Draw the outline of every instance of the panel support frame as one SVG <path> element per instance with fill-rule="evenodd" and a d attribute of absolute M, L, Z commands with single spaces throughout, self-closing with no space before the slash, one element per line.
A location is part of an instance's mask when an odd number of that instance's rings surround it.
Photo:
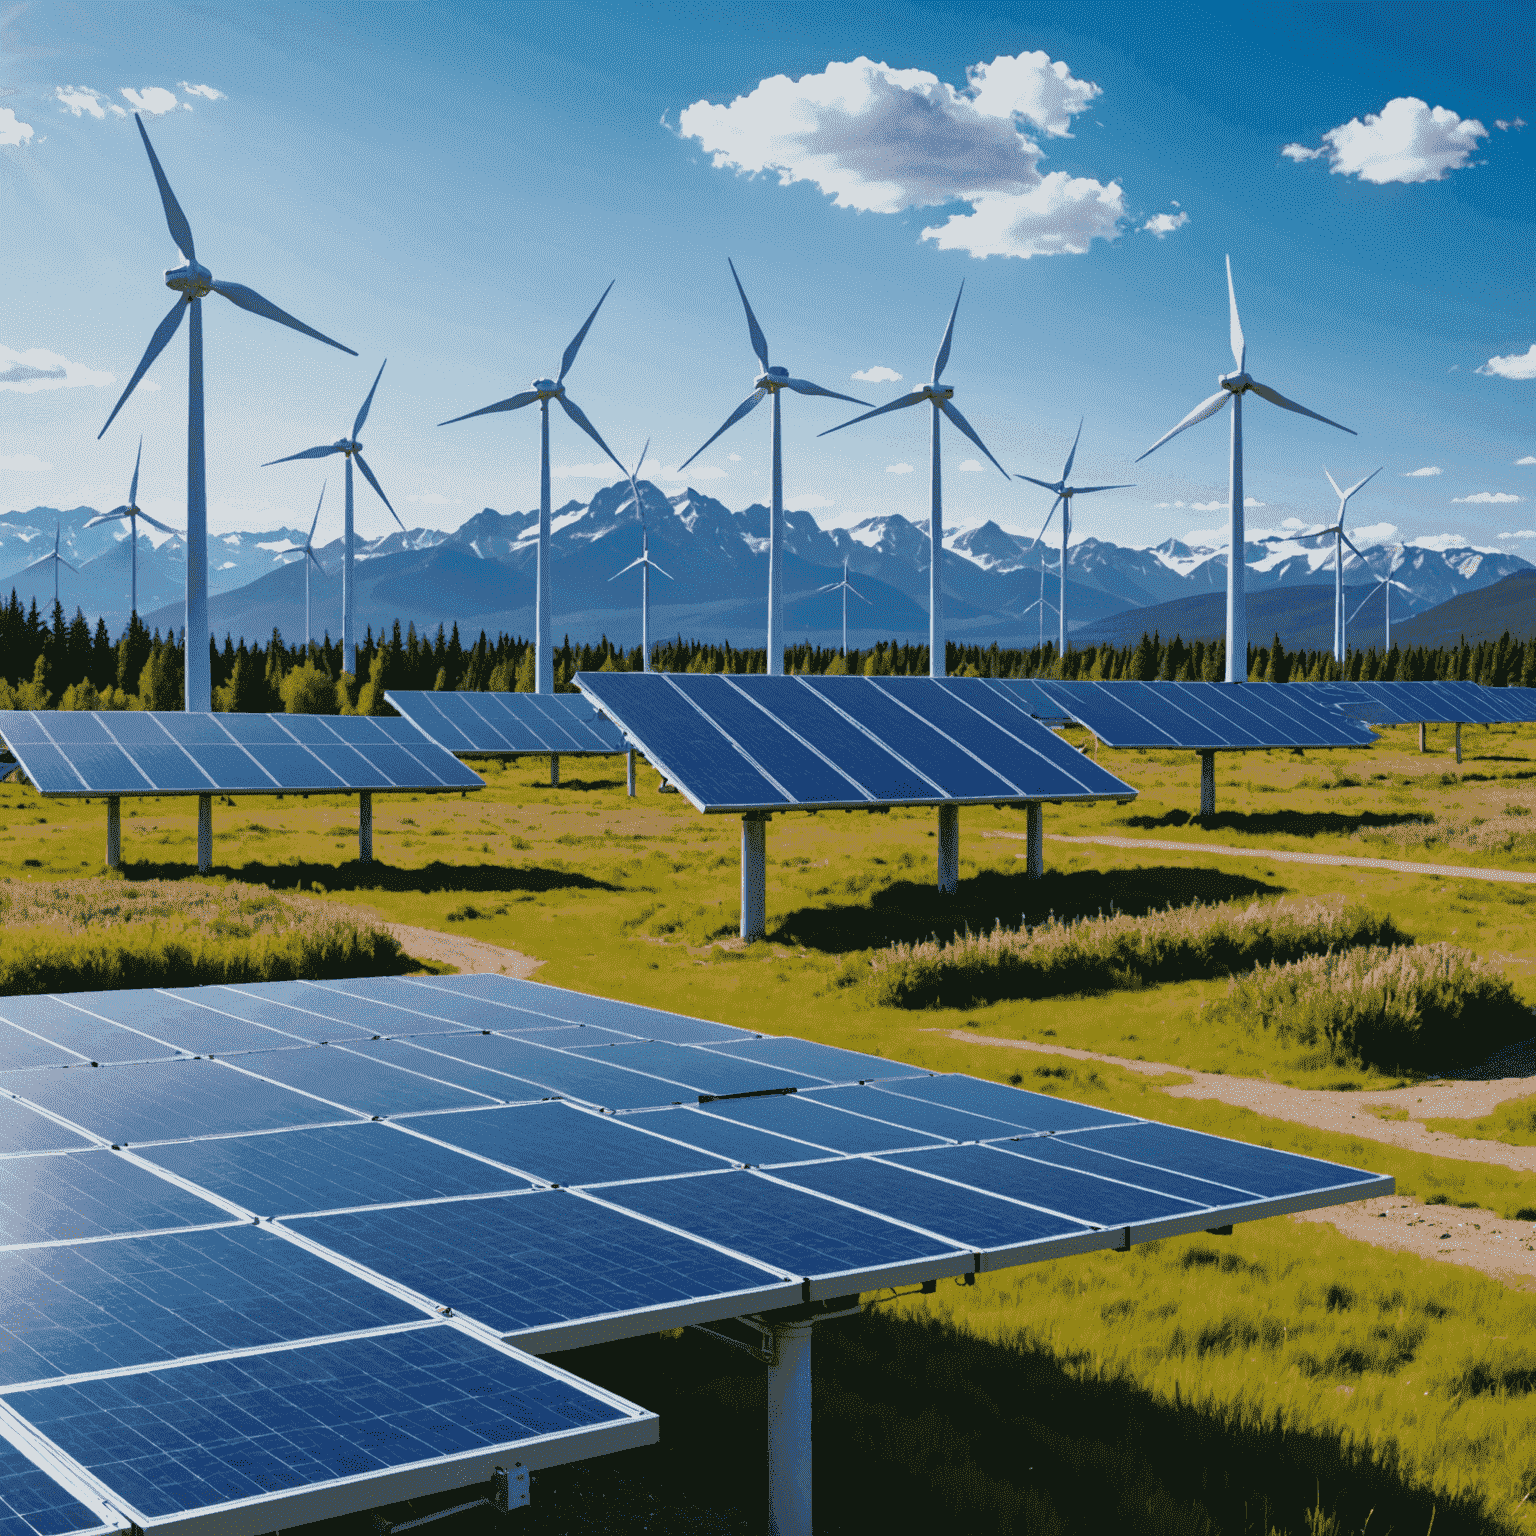
<path fill-rule="evenodd" d="M 1456 722 L 1454 730 L 1455 760 L 1459 766 L 1462 762 L 1462 722 Z"/>
<path fill-rule="evenodd" d="M 742 815 L 741 851 L 740 936 L 747 944 L 763 941 L 766 936 L 766 835 L 769 813 L 752 812 Z"/>
<path fill-rule="evenodd" d="M 767 1447 L 770 1536 L 811 1536 L 813 1471 L 811 1347 L 814 1323 L 808 1318 L 773 1322 L 773 1355 L 767 1366 Z"/>
<path fill-rule="evenodd" d="M 1044 807 L 1042 802 L 1034 801 L 1026 803 L 1026 878 L 1036 880 L 1043 878 L 1044 872 Z"/>
<path fill-rule="evenodd" d="M 559 776 L 560 770 L 558 753 L 551 753 L 549 758 L 550 780 L 550 788 L 559 788 Z"/>
<path fill-rule="evenodd" d="M 107 797 L 107 821 L 106 826 L 105 867 L 110 870 L 115 870 L 121 867 L 121 800 L 119 796 L 111 795 Z"/>
<path fill-rule="evenodd" d="M 212 794 L 198 794 L 197 861 L 197 873 L 205 875 L 211 872 L 213 836 L 212 825 Z"/>
<path fill-rule="evenodd" d="M 637 794 L 637 755 L 635 749 L 631 748 L 626 754 L 627 797 L 633 799 Z"/>
<path fill-rule="evenodd" d="M 937 847 L 936 853 L 937 869 L 937 888 L 942 895 L 955 895 L 958 889 L 960 836 L 959 805 L 942 803 L 938 808 Z"/>
<path fill-rule="evenodd" d="M 373 862 L 373 812 L 372 791 L 363 789 L 359 794 L 358 857 L 360 863 L 367 864 Z"/>
<path fill-rule="evenodd" d="M 1216 809 L 1215 750 L 1204 750 L 1199 753 L 1201 768 L 1200 795 L 1200 809 L 1199 813 L 1202 818 L 1214 816 Z"/>

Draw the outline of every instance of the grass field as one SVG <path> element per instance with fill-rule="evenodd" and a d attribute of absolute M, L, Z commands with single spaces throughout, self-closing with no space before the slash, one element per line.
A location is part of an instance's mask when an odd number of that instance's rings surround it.
<path fill-rule="evenodd" d="M 1536 1005 L 1536 886 L 1215 855 L 1047 844 L 1047 878 L 1024 879 L 1021 842 L 986 834 L 1022 831 L 1023 815 L 989 808 L 962 813 L 961 893 L 946 901 L 934 892 L 934 814 L 784 816 L 769 825 L 769 942 L 744 951 L 736 937 L 739 828 L 734 818 L 702 818 L 642 768 L 638 800 L 625 799 L 622 760 L 565 761 L 565 783 L 550 790 L 544 759 L 486 766 L 487 790 L 462 797 L 376 798 L 374 866 L 355 863 L 356 801 L 335 797 L 243 799 L 215 805 L 215 876 L 519 949 L 544 961 L 538 979 L 772 1032 L 790 1032 L 947 1070 L 963 1070 L 1393 1174 L 1404 1193 L 1536 1220 L 1536 1181 L 1512 1171 L 1310 1130 L 1209 1101 L 1166 1098 L 1142 1073 L 973 1045 L 944 1033 L 967 1030 L 1346 1092 L 1406 1081 L 1370 1066 L 1339 1068 L 1274 1035 L 1211 1018 L 1225 978 L 1145 984 L 1104 993 L 909 1010 L 877 1006 L 866 984 L 872 955 L 889 944 L 1168 904 L 1333 900 L 1364 905 L 1417 942 L 1458 944 L 1500 969 L 1525 1007 Z M 1225 1239 L 1191 1239 L 1027 1269 L 887 1308 L 817 1336 L 818 1454 L 822 1466 L 857 1467 L 865 1505 L 846 1502 L 847 1476 L 822 1478 L 818 1523 L 824 1530 L 891 1529 L 1234 1531 L 1426 1532 L 1536 1529 L 1536 1302 L 1488 1279 L 1344 1240 L 1329 1228 L 1272 1221 Z M 1217 817 L 1198 823 L 1198 760 L 1191 754 L 1101 753 L 1100 760 L 1142 790 L 1129 807 L 1047 808 L 1048 834 L 1149 836 L 1517 869 L 1535 869 L 1536 731 L 1466 729 L 1459 769 L 1442 728 L 1422 758 L 1409 727 L 1366 750 L 1219 756 Z M 606 1347 L 566 1362 L 666 1414 L 668 1444 L 644 1466 L 728 1511 L 731 1466 L 761 1479 L 761 1378 L 691 1336 Z M 105 833 L 103 805 L 43 803 L 27 788 L 0 785 L 0 878 L 51 881 L 97 872 Z M 195 802 L 166 799 L 123 803 L 125 880 L 189 877 L 195 854 Z M 599 1487 L 605 1464 L 549 1476 L 550 1491 Z M 1530 1107 L 1492 1117 L 1519 1141 Z"/>

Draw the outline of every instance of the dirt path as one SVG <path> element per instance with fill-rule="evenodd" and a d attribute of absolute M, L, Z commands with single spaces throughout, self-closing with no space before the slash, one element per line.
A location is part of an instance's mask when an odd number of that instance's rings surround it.
<path fill-rule="evenodd" d="M 1049 840 L 1069 844 L 1088 844 L 1134 850 L 1142 849 L 1262 858 L 1266 860 L 1326 866 L 1372 868 L 1401 873 L 1452 878 L 1473 878 L 1499 882 L 1536 884 L 1536 873 L 1485 868 L 1391 860 L 1354 856 L 1287 851 L 1185 840 L 1048 834 Z M 983 836 L 1025 840 L 1026 833 L 988 831 Z"/>
<path fill-rule="evenodd" d="M 541 960 L 470 937 L 397 923 L 386 923 L 386 927 L 412 958 L 454 965 L 460 973 L 494 973 L 527 979 L 543 964 Z"/>

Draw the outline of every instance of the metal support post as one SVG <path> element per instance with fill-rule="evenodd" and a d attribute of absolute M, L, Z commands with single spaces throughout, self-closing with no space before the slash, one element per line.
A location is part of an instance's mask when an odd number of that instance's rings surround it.
<path fill-rule="evenodd" d="M 812 1536 L 812 1383 L 811 1364 L 812 1322 L 807 1320 L 773 1325 L 774 1355 L 767 1372 L 767 1404 L 769 1511 L 770 1536 Z"/>
<path fill-rule="evenodd" d="M 637 773 L 636 752 L 633 748 L 627 752 L 627 794 L 630 799 L 636 797 L 637 790 L 636 777 Z"/>
<path fill-rule="evenodd" d="M 766 838 L 767 816 L 759 812 L 742 816 L 740 935 L 747 944 L 764 939 L 766 930 Z"/>
<path fill-rule="evenodd" d="M 1043 826 L 1043 803 L 1030 801 L 1026 806 L 1026 877 L 1032 879 L 1042 878 L 1044 873 Z"/>
<path fill-rule="evenodd" d="M 550 754 L 550 786 L 554 788 L 559 786 L 559 754 Z"/>
<path fill-rule="evenodd" d="M 1201 766 L 1200 810 L 1201 817 L 1214 817 L 1216 806 L 1215 753 L 1210 750 L 1200 752 Z"/>
<path fill-rule="evenodd" d="M 201 793 L 198 797 L 198 858 L 197 869 L 200 874 L 206 874 L 211 871 L 212 859 L 212 795 Z"/>
<path fill-rule="evenodd" d="M 108 869 L 118 869 L 121 863 L 121 820 L 120 797 L 114 795 L 107 797 L 107 819 L 105 864 Z"/>
<path fill-rule="evenodd" d="M 1427 752 L 1427 723 L 1420 721 L 1418 741 L 1419 751 L 1422 755 Z"/>
<path fill-rule="evenodd" d="M 937 885 L 941 894 L 955 894 L 958 888 L 959 866 L 959 806 L 945 803 L 938 807 L 937 851 Z"/>
<path fill-rule="evenodd" d="M 362 790 L 359 797 L 359 862 L 368 863 L 373 860 L 373 812 L 371 791 Z"/>
<path fill-rule="evenodd" d="M 1455 759 L 1458 765 L 1462 763 L 1462 742 L 1461 738 L 1462 724 L 1458 721 L 1455 725 Z"/>

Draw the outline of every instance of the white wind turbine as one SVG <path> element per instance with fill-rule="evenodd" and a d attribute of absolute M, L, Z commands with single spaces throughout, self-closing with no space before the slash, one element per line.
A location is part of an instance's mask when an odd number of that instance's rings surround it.
<path fill-rule="evenodd" d="M 210 271 L 197 262 L 191 228 L 171 189 L 137 112 L 134 117 L 152 166 L 170 233 L 184 260 L 184 266 L 165 272 L 165 284 L 181 295 L 156 329 L 140 362 L 98 436 L 102 436 L 146 372 L 174 336 L 184 318 L 190 313 L 189 346 L 188 433 L 184 706 L 189 711 L 208 712 L 211 708 L 207 571 L 207 498 L 205 464 L 202 314 L 199 301 L 216 292 L 244 310 L 289 327 L 356 357 L 357 353 L 297 320 L 245 285 L 214 279 Z"/>
<path fill-rule="evenodd" d="M 1040 595 L 1037 600 L 1024 608 L 1017 616 L 1022 620 L 1030 611 L 1039 610 L 1039 630 L 1037 644 L 1038 648 L 1043 649 L 1043 630 L 1044 614 L 1047 608 L 1060 612 L 1059 606 L 1048 603 L 1044 596 L 1045 582 L 1045 563 L 1042 555 Z"/>
<path fill-rule="evenodd" d="M 325 492 L 326 486 L 323 484 L 310 531 L 302 548 L 302 560 L 305 575 L 306 659 L 310 656 L 311 644 L 310 565 L 320 571 L 323 577 L 325 572 L 313 550 L 313 540 Z"/>
<path fill-rule="evenodd" d="M 541 411 L 541 459 L 539 537 L 536 574 L 536 692 L 543 694 L 554 692 L 550 555 L 551 496 L 549 440 L 549 401 L 556 400 L 569 418 L 595 442 L 624 475 L 628 473 L 581 410 L 565 393 L 564 381 L 597 314 L 613 286 L 612 281 L 565 350 L 557 378 L 535 380 L 531 389 L 440 424 L 446 425 L 486 414 L 515 411 L 538 401 Z"/>
<path fill-rule="evenodd" d="M 644 672 L 651 671 L 651 650 L 649 638 L 650 574 L 652 568 L 669 580 L 674 579 L 650 558 L 648 552 L 648 530 L 646 526 L 637 482 L 637 478 L 649 448 L 648 439 L 632 472 L 627 472 L 634 504 L 642 525 L 642 556 L 608 579 L 612 582 L 638 566 L 642 571 L 642 659 Z"/>
<path fill-rule="evenodd" d="M 367 419 L 386 359 L 355 418 L 351 435 L 330 444 L 317 446 L 263 465 L 269 467 L 274 464 L 325 457 L 341 453 L 345 458 L 345 497 L 342 602 L 342 641 L 344 670 L 356 677 L 354 630 L 356 614 L 354 578 L 354 507 L 353 460 L 405 533 L 405 528 L 374 474 L 362 456 L 362 444 L 357 438 Z"/>
<path fill-rule="evenodd" d="M 1334 652 L 1336 661 L 1342 664 L 1345 657 L 1347 622 L 1345 616 L 1343 579 L 1342 575 L 1343 553 L 1345 544 L 1364 561 L 1364 556 L 1343 531 L 1345 511 L 1350 499 L 1380 472 L 1380 467 L 1346 490 L 1341 490 L 1325 465 L 1324 472 L 1339 499 L 1339 505 L 1336 524 L 1319 532 L 1318 536 L 1335 535 L 1335 569 L 1336 581 L 1334 623 Z"/>
<path fill-rule="evenodd" d="M 1067 648 L 1067 619 L 1065 599 L 1065 576 L 1071 520 L 1071 501 L 1073 496 L 1120 488 L 1134 488 L 1130 485 L 1074 486 L 1068 484 L 1083 424 L 1082 418 L 1060 478 L 1055 482 L 1047 482 L 1022 474 L 1014 476 L 1054 493 L 1055 497 L 1049 514 L 1032 547 L 1039 546 L 1059 505 L 1062 510 L 1060 552 L 1059 627 L 1060 631 L 1059 654 L 1065 656 Z M 1044 567 L 1042 562 L 1042 605 Z"/>
<path fill-rule="evenodd" d="M 1386 575 L 1374 586 L 1349 617 L 1351 623 L 1378 591 L 1385 590 L 1385 632 L 1384 651 L 1391 651 L 1390 631 L 1391 622 L 1390 613 L 1390 591 L 1394 586 L 1411 596 L 1413 591 L 1404 584 L 1393 579 L 1393 574 L 1405 551 L 1405 546 L 1399 544 L 1396 555 L 1390 558 Z"/>
<path fill-rule="evenodd" d="M 842 653 L 845 658 L 848 652 L 848 612 L 847 603 L 849 593 L 867 604 L 871 601 L 856 591 L 848 579 L 848 561 L 845 557 L 843 564 L 843 573 L 840 581 L 828 584 L 799 595 L 807 596 L 824 594 L 834 591 L 842 591 Z"/>
<path fill-rule="evenodd" d="M 59 567 L 63 566 L 78 574 L 78 570 L 59 554 L 60 526 L 57 522 L 54 546 L 49 553 L 24 568 L 20 575 L 44 565 L 52 565 L 55 589 L 54 608 L 59 608 Z"/>
<path fill-rule="evenodd" d="M 949 357 L 955 319 L 964 285 L 963 281 L 934 362 L 931 382 L 917 390 L 829 430 L 834 432 L 882 414 L 926 402 L 932 407 L 931 432 L 930 591 L 930 676 L 945 677 L 947 665 L 942 604 L 941 570 L 943 546 L 941 456 L 941 416 L 947 419 L 981 450 L 1005 478 L 1011 478 L 987 448 L 973 428 L 952 403 L 954 388 L 940 382 Z"/>
<path fill-rule="evenodd" d="M 863 401 L 827 389 L 803 379 L 791 377 L 787 369 L 770 365 L 768 344 L 749 303 L 732 262 L 727 259 L 745 311 L 751 344 L 763 371 L 754 381 L 753 392 L 736 408 L 717 431 L 679 467 L 684 469 L 730 428 L 752 411 L 765 398 L 772 398 L 769 545 L 769 588 L 767 626 L 767 674 L 777 676 L 783 673 L 784 634 L 782 577 L 783 559 L 783 507 L 780 393 L 786 388 L 803 395 L 822 396 L 863 405 Z"/>
<path fill-rule="evenodd" d="M 1229 255 L 1226 262 L 1229 303 L 1230 345 L 1238 371 L 1218 377 L 1220 388 L 1141 455 L 1138 463 L 1176 435 L 1219 412 L 1230 400 L 1232 405 L 1231 444 L 1229 466 L 1229 564 L 1227 589 L 1226 682 L 1246 681 L 1247 645 L 1242 418 L 1243 394 L 1250 392 L 1273 404 L 1356 435 L 1352 430 L 1292 401 L 1251 377 L 1246 371 L 1246 347 L 1237 308 Z"/>
<path fill-rule="evenodd" d="M 131 614 L 137 614 L 137 544 L 136 521 L 139 517 L 161 531 L 174 535 L 176 531 L 155 519 L 137 506 L 136 497 L 142 451 L 141 436 L 127 503 L 93 517 L 85 526 L 93 527 L 121 518 L 128 519 L 131 563 Z"/>

